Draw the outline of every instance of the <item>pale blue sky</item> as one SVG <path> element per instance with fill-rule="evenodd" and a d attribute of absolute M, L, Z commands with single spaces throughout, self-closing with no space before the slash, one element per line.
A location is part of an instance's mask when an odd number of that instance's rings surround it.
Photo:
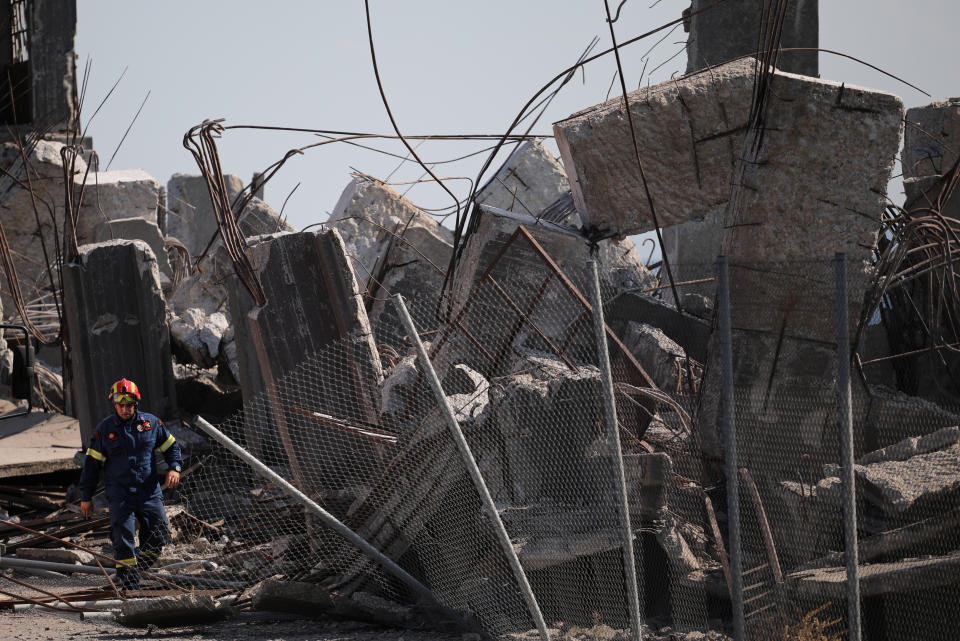
<path fill-rule="evenodd" d="M 121 0 L 78 0 L 78 72 L 89 58 L 93 65 L 85 106 L 87 119 L 124 69 L 128 72 L 88 130 L 105 166 L 148 90 L 151 96 L 110 168 L 143 168 L 164 184 L 174 172 L 199 173 L 181 140 L 187 129 L 207 118 L 226 118 L 226 124 L 257 124 L 385 133 L 393 133 L 376 89 L 370 58 L 362 1 L 167 0 L 160 2 Z M 392 108 L 403 133 L 502 133 L 530 96 L 558 72 L 572 64 L 594 35 L 601 37 L 598 49 L 610 47 L 602 1 L 490 0 L 469 3 L 456 0 L 370 0 L 381 74 Z M 956 34 L 960 28 L 960 4 L 953 0 L 870 1 L 832 0 L 821 3 L 821 45 L 865 60 L 923 88 L 937 101 L 960 95 L 960 75 L 954 63 Z M 289 190 L 301 183 L 284 212 L 297 228 L 324 220 L 349 180 L 350 166 L 385 179 L 399 161 L 345 145 L 329 145 L 292 160 L 267 188 L 266 201 L 279 210 Z M 231 130 L 220 142 L 224 169 L 246 179 L 290 149 L 317 140 L 309 135 Z M 612 56 L 591 64 L 553 103 L 534 131 L 550 133 L 552 122 L 604 100 L 615 68 Z M 821 77 L 895 92 L 910 107 L 929 103 L 931 98 L 858 64 L 821 53 Z M 679 17 L 689 0 L 629 0 L 616 27 L 619 41 L 625 40 Z M 675 29 L 648 56 L 649 81 L 654 84 L 685 68 L 682 27 Z M 633 45 L 623 57 L 629 88 L 648 83 L 643 57 L 661 35 Z M 444 160 L 484 146 L 431 142 L 417 148 L 424 160 Z M 407 195 L 424 207 L 446 206 L 451 200 L 424 184 Z M 436 169 L 441 176 L 476 176 L 477 159 Z M 392 176 L 395 181 L 414 180 L 423 172 L 410 163 Z M 468 192 L 468 182 L 456 181 L 449 186 L 462 197 Z M 373 143 L 396 153 L 406 153 L 398 143 Z"/>

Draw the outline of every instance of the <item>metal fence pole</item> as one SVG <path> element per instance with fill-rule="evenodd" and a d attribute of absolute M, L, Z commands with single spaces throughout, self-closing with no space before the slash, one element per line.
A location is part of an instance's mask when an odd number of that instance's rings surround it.
<path fill-rule="evenodd" d="M 848 630 L 848 641 L 861 641 L 861 614 L 855 480 L 850 358 L 850 339 L 849 332 L 846 253 L 837 253 L 835 258 L 837 339 L 838 374 L 837 383 L 840 422 L 842 499 L 845 546 L 845 561 L 847 577 Z"/>
<path fill-rule="evenodd" d="M 630 517 L 615 400 L 612 375 L 607 342 L 602 297 L 600 291 L 597 260 L 590 260 L 593 316 L 593 324 L 603 392 L 604 408 L 604 419 L 607 435 L 607 441 L 614 464 L 614 472 L 621 517 L 621 530 L 624 568 L 633 640 L 639 641 L 642 637 L 638 582 L 634 555 L 633 532 Z"/>
<path fill-rule="evenodd" d="M 437 603 L 436 598 L 429 589 L 380 551 L 268 467 L 215 427 L 198 415 L 192 422 L 250 466 L 257 474 L 278 486 L 283 492 L 303 505 L 327 526 L 356 546 L 367 556 L 384 567 L 387 571 L 409 588 L 427 603 L 433 604 Z"/>
<path fill-rule="evenodd" d="M 731 600 L 735 641 L 744 641 L 744 614 L 739 484 L 733 378 L 733 362 L 728 261 L 726 256 L 720 255 L 717 259 L 719 327 L 720 336 L 722 393 L 721 398 L 721 424 L 724 437 L 728 523 L 732 593 Z"/>
<path fill-rule="evenodd" d="M 402 296 L 398 294 L 393 297 L 400 317 L 411 341 L 416 348 L 422 369 L 432 388 L 465 465 L 477 490 L 520 589 L 534 623 L 538 630 L 543 641 L 549 641 L 549 634 L 538 603 L 500 516 L 459 424 L 443 390 L 441 383 L 419 336 L 418 331 L 406 307 Z"/>

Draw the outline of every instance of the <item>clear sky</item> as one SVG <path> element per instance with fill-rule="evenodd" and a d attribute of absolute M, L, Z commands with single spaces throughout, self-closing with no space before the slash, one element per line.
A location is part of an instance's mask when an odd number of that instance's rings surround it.
<path fill-rule="evenodd" d="M 393 133 L 373 78 L 363 0 L 288 0 L 270 3 L 248 0 L 78 0 L 78 74 L 91 62 L 83 120 L 85 124 L 122 73 L 120 83 L 88 128 L 105 168 L 148 91 L 150 96 L 112 163 L 111 169 L 143 168 L 164 185 L 173 173 L 200 173 L 182 143 L 184 132 L 206 119 L 225 118 L 227 125 L 264 125 L 381 133 Z M 501 134 L 536 90 L 577 59 L 595 35 L 599 37 L 598 51 L 610 45 L 602 0 L 371 0 L 373 34 L 387 98 L 403 134 Z M 960 95 L 960 73 L 956 66 L 956 35 L 960 29 L 960 3 L 955 0 L 832 0 L 820 3 L 821 46 L 860 58 L 927 90 L 932 98 L 866 67 L 825 53 L 820 56 L 821 77 L 897 93 L 908 108 Z M 325 220 L 354 169 L 397 182 L 416 180 L 423 170 L 394 158 L 337 143 L 320 147 L 292 160 L 266 188 L 266 199 L 277 211 L 298 182 L 284 213 L 297 228 Z M 319 140 L 315 135 L 232 130 L 219 142 L 223 168 L 246 180 L 289 150 Z M 684 34 L 681 26 L 630 46 L 623 58 L 629 88 L 661 82 L 685 70 Z M 552 103 L 533 131 L 551 134 L 551 123 L 606 99 L 615 71 L 612 56 L 590 64 Z M 616 25 L 619 42 L 679 18 L 689 0 L 628 0 Z M 425 161 L 440 161 L 483 148 L 487 143 L 430 142 L 416 148 Z M 406 195 L 422 207 L 445 207 L 453 201 L 431 185 L 418 185 Z M 435 168 L 442 177 L 476 177 L 480 157 Z M 470 191 L 466 179 L 448 183 L 461 199 Z M 372 142 L 377 147 L 405 156 L 399 142 Z"/>

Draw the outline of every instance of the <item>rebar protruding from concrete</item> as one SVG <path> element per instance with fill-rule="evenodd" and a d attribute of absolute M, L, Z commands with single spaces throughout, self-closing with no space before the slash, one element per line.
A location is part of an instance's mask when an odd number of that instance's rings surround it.
<path fill-rule="evenodd" d="M 412 590 L 416 595 L 430 604 L 437 603 L 436 598 L 428 588 L 376 548 L 268 467 L 200 416 L 196 416 L 194 423 L 246 463 L 260 476 L 277 485 L 283 492 L 303 505 L 313 514 L 317 516 L 325 525 L 361 550 L 364 554 L 382 566 L 388 572 Z"/>
<path fill-rule="evenodd" d="M 406 307 L 402 296 L 398 294 L 393 297 L 400 317 L 405 327 L 411 342 L 416 348 L 422 369 L 429 382 L 448 425 L 452 437 L 458 448 L 498 539 L 525 601 L 530 615 L 543 641 L 549 641 L 549 633 L 538 603 L 497 509 L 453 411 L 442 388 L 441 383 L 419 336 L 418 331 Z"/>
<path fill-rule="evenodd" d="M 602 298 L 600 289 L 597 260 L 590 260 L 593 315 L 593 323 L 604 401 L 604 419 L 607 435 L 607 442 L 614 465 L 614 479 L 619 494 L 620 520 L 625 580 L 628 600 L 627 604 L 631 620 L 632 638 L 638 641 L 642 639 L 639 591 L 634 553 L 632 524 L 630 518 L 625 476 L 619 432 L 613 383 L 607 341 Z"/>

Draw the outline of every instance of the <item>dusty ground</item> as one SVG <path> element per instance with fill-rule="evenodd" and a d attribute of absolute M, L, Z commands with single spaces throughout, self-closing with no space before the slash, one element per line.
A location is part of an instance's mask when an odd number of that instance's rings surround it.
<path fill-rule="evenodd" d="M 146 629 L 128 628 L 114 623 L 82 622 L 77 615 L 54 613 L 5 613 L 0 614 L 0 638 L 21 641 L 66 641 L 76 639 L 88 641 L 103 641 L 145 639 L 157 639 L 165 641 L 190 641 L 205 640 L 228 641 L 462 641 L 463 637 L 405 630 L 388 629 L 355 622 L 294 619 L 290 616 L 258 613 L 240 616 L 235 619 L 215 624 L 157 629 L 152 627 Z"/>
<path fill-rule="evenodd" d="M 55 612 L 48 609 L 37 609 L 25 612 L 0 610 L 0 641 L 69 641 L 73 640 L 96 641 L 155 639 L 166 641 L 194 641 L 198 640 L 241 641 L 464 641 L 461 635 L 385 628 L 375 625 L 343 620 L 302 618 L 280 613 L 244 612 L 224 622 L 168 628 L 129 628 L 113 622 L 80 620 L 79 614 Z M 0 574 L 0 590 L 11 594 L 38 597 L 36 592 L 3 578 L 12 577 L 53 593 L 59 594 L 106 585 L 100 577 L 77 575 L 66 577 L 46 577 L 28 576 L 8 570 Z M 2 595 L 0 601 L 10 597 Z"/>

